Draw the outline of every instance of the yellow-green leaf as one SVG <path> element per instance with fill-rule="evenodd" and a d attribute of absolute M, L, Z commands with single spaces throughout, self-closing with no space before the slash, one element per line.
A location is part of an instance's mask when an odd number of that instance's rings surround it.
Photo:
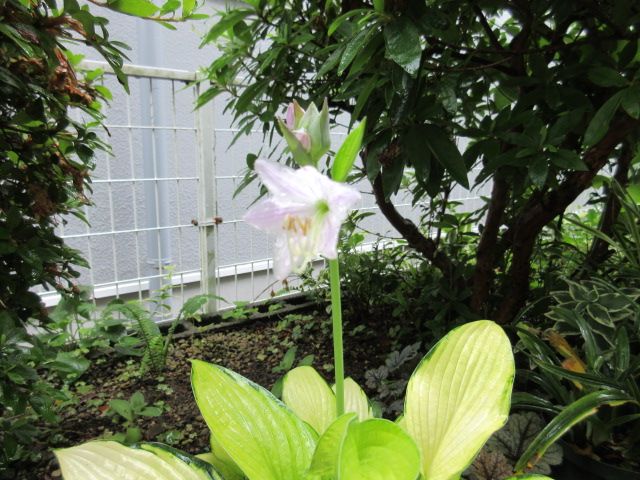
<path fill-rule="evenodd" d="M 356 420 L 356 414 L 352 413 L 345 413 L 333 422 L 319 439 L 308 474 L 312 478 L 335 478 L 340 454 L 349 425 Z"/>
<path fill-rule="evenodd" d="M 336 418 L 336 406 L 335 395 L 327 383 L 316 371 L 312 366 L 300 366 L 288 372 L 284 378 L 282 398 L 286 405 L 299 417 L 313 427 L 318 434 L 322 434 L 326 429 Z"/>
<path fill-rule="evenodd" d="M 250 480 L 276 480 L 289 479 L 294 480 L 302 478 L 310 463 L 315 446 L 315 435 L 308 426 L 268 391 L 239 375 L 222 367 L 200 361 L 193 361 L 191 381 L 196 401 L 205 420 L 219 444 Z"/>
<path fill-rule="evenodd" d="M 339 149 L 334 160 L 331 170 L 332 179 L 339 182 L 344 182 L 346 179 L 352 168 L 358 153 L 360 150 L 366 125 L 366 118 L 361 123 L 351 131 Z"/>
<path fill-rule="evenodd" d="M 350 424 L 339 455 L 338 480 L 412 480 L 417 478 L 420 470 L 420 454 L 413 440 L 397 425 L 387 420 L 381 419 L 371 419 L 363 422 L 354 422 Z"/>
<path fill-rule="evenodd" d="M 401 423 L 422 451 L 422 473 L 429 480 L 446 480 L 458 477 L 470 463 L 487 439 L 507 421 L 515 369 L 511 343 L 501 327 L 487 319 L 469 323 L 455 329 L 436 344 L 420 363 L 408 383 L 404 417 Z"/>
<path fill-rule="evenodd" d="M 243 473 L 227 453 L 222 447 L 215 437 L 211 433 L 210 438 L 210 443 L 211 451 L 201 458 L 214 466 L 217 471 L 223 476 L 225 480 L 242 480 L 245 478 Z"/>
<path fill-rule="evenodd" d="M 345 412 L 352 412 L 357 414 L 357 418 L 361 421 L 369 419 L 373 417 L 372 409 L 366 394 L 362 389 L 352 378 L 349 377 L 345 379 L 344 386 L 344 390 Z M 333 386 L 335 392 L 335 385 L 334 387 Z"/>

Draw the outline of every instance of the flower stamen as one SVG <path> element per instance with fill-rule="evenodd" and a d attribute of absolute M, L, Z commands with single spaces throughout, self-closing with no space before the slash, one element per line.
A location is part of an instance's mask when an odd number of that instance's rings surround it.
<path fill-rule="evenodd" d="M 283 225 L 283 229 L 288 232 L 304 236 L 308 235 L 311 228 L 311 219 L 308 217 L 302 217 L 294 215 L 286 214 L 284 220 Z"/>

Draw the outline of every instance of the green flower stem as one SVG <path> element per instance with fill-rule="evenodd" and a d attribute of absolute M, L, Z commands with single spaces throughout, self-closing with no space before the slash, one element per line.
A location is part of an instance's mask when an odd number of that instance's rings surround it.
<path fill-rule="evenodd" d="M 337 259 L 329 260 L 331 295 L 331 303 L 333 330 L 335 377 L 336 410 L 338 417 L 344 413 L 344 370 L 343 347 L 342 313 L 340 283 L 339 264 Z"/>

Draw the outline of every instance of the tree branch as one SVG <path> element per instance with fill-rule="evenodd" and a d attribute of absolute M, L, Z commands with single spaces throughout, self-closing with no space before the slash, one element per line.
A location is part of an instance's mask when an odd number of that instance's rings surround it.
<path fill-rule="evenodd" d="M 385 198 L 381 173 L 376 178 L 372 185 L 376 201 L 381 211 L 394 228 L 398 231 L 411 247 L 419 252 L 446 276 L 451 279 L 453 267 L 449 258 L 441 252 L 437 250 L 435 242 L 431 239 L 425 236 L 412 221 L 402 216 L 391 202 Z"/>
<path fill-rule="evenodd" d="M 482 10 L 478 5 L 474 3 L 472 7 L 482 26 L 486 33 L 489 38 L 490 42 L 496 50 L 503 51 L 505 50 L 503 46 L 500 42 L 498 38 L 495 34 Z"/>

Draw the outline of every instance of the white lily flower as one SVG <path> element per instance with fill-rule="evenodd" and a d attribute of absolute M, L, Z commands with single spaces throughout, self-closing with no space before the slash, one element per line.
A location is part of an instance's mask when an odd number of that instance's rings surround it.
<path fill-rule="evenodd" d="M 333 181 L 311 166 L 305 166 L 295 170 L 279 164 L 260 160 L 256 160 L 255 169 L 270 195 L 249 209 L 243 218 L 247 223 L 257 228 L 276 235 L 274 258 L 274 273 L 278 279 L 283 280 L 292 272 L 299 272 L 319 254 L 329 259 L 337 259 L 337 247 L 339 231 L 350 210 L 360 199 L 360 193 L 353 187 Z"/>

